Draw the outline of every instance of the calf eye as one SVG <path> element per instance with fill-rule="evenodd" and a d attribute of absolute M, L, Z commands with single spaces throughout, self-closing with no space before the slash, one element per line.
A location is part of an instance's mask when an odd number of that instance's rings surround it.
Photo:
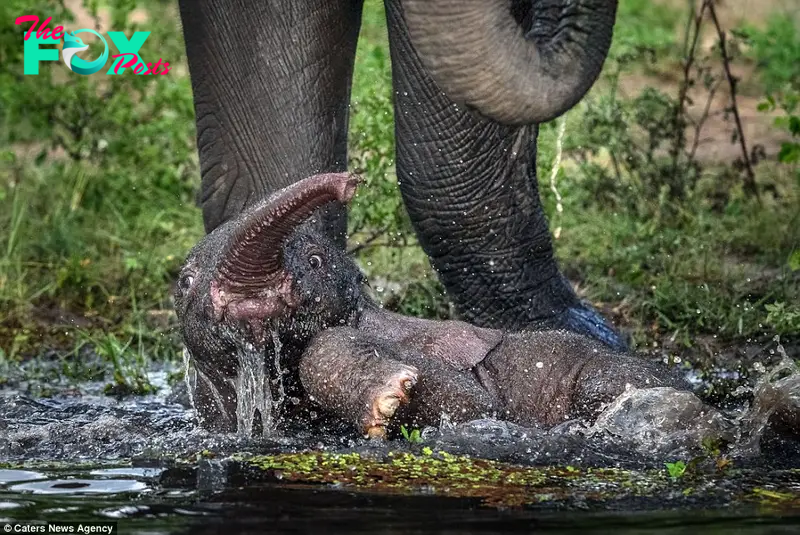
<path fill-rule="evenodd" d="M 194 281 L 194 276 L 190 274 L 186 274 L 179 278 L 179 287 L 184 293 L 190 288 Z"/>
<path fill-rule="evenodd" d="M 323 263 L 321 256 L 315 254 L 310 256 L 308 260 L 311 267 L 315 269 L 322 267 Z"/>

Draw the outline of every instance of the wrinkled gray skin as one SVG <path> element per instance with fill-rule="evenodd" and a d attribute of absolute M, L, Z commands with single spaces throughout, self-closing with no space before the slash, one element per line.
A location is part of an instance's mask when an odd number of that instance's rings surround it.
<path fill-rule="evenodd" d="M 302 351 L 316 333 L 328 327 L 345 324 L 360 300 L 361 272 L 344 269 L 339 273 L 340 266 L 350 266 L 351 262 L 340 248 L 315 237 L 322 234 L 311 215 L 314 210 L 332 201 L 348 201 L 355 191 L 356 179 L 345 175 L 316 176 L 314 185 L 301 181 L 279 192 L 208 234 L 190 252 L 180 273 L 175 291 L 175 306 L 188 360 L 187 380 L 193 404 L 203 427 L 223 432 L 236 431 L 236 394 L 233 385 L 239 371 L 239 359 L 249 352 L 258 352 L 271 363 L 274 358 L 273 328 L 281 333 L 283 368 L 296 371 Z M 292 397 L 299 395 L 296 373 L 286 376 L 287 396 Z M 303 263 L 314 257 L 326 260 L 326 270 L 309 270 Z"/>
<path fill-rule="evenodd" d="M 236 395 L 231 386 L 237 374 L 240 355 L 256 350 L 268 364 L 274 361 L 273 328 L 282 344 L 281 356 L 289 397 L 312 402 L 350 423 L 368 436 L 384 436 L 390 423 L 437 424 L 444 413 L 452 421 L 463 421 L 491 415 L 526 425 L 551 426 L 570 418 L 592 419 L 606 404 L 628 387 L 686 386 L 665 368 L 612 350 L 591 338 L 564 330 L 513 333 L 474 326 L 461 321 L 430 321 L 381 311 L 362 290 L 364 281 L 360 270 L 323 231 L 313 224 L 316 210 L 330 202 L 346 203 L 354 193 L 358 179 L 345 173 L 312 176 L 293 185 L 207 235 L 191 252 L 182 271 L 174 298 L 192 373 L 198 377 L 190 390 L 203 426 L 222 431 L 236 431 Z"/>
<path fill-rule="evenodd" d="M 477 326 L 514 330 L 545 326 L 585 333 L 621 350 L 626 344 L 590 305 L 581 303 L 558 269 L 537 188 L 536 159 L 538 124 L 559 116 L 580 100 L 599 74 L 610 44 L 617 0 L 386 0 L 394 94 L 397 175 L 404 201 L 420 241 L 462 317 Z M 345 170 L 350 88 L 362 7 L 361 0 L 291 1 L 223 0 L 179 0 L 195 104 L 202 185 L 200 198 L 207 232 L 213 230 L 280 189 L 312 174 Z M 320 216 L 321 225 L 339 248 L 344 245 L 345 211 L 333 205 Z"/>

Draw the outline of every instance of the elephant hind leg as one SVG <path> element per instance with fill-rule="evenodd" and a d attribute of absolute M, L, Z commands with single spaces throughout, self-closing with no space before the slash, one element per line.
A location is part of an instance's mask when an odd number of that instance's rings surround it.
<path fill-rule="evenodd" d="M 688 390 L 689 386 L 680 376 L 665 366 L 631 355 L 609 350 L 606 346 L 588 337 L 564 330 L 511 333 L 489 355 L 483 363 L 503 402 L 506 417 L 520 424 L 554 426 L 568 419 L 579 418 L 592 421 L 605 405 L 631 387 L 641 388 L 666 387 Z"/>

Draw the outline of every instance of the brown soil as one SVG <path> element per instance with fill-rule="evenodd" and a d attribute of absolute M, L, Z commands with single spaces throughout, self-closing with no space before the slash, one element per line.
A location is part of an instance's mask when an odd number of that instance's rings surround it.
<path fill-rule="evenodd" d="M 738 81 L 736 99 L 748 152 L 758 145 L 762 146 L 768 158 L 776 155 L 782 142 L 787 140 L 788 134 L 774 126 L 774 119 L 779 114 L 759 112 L 757 107 L 764 99 L 752 64 L 744 59 L 735 61 L 731 66 L 732 73 Z M 732 105 L 729 85 L 725 79 L 721 63 L 717 62 L 715 73 L 721 80 L 708 110 L 708 115 L 699 134 L 697 157 L 699 162 L 729 164 L 742 156 L 742 149 L 738 142 L 732 142 L 735 129 L 734 117 L 725 111 Z M 726 32 L 744 23 L 763 27 L 770 15 L 776 12 L 790 12 L 797 9 L 797 0 L 718 0 L 717 12 L 721 25 Z M 655 74 L 632 73 L 624 76 L 620 82 L 622 95 L 634 97 L 647 87 L 656 88 L 677 97 L 682 76 L 682 67 L 677 61 L 669 64 L 659 66 Z M 688 93 L 692 104 L 688 107 L 689 116 L 696 121 L 705 114 L 709 92 L 699 84 Z M 702 36 L 699 57 L 718 45 L 718 36 L 709 23 Z M 659 3 L 671 5 L 685 12 L 686 0 L 655 0 Z M 687 137 L 690 147 L 696 137 L 694 128 L 688 128 Z M 680 26 L 676 31 L 679 36 L 684 32 Z"/>
<path fill-rule="evenodd" d="M 726 112 L 731 107 L 731 98 L 728 84 L 722 80 L 708 108 L 707 115 L 700 130 L 697 148 L 697 160 L 706 163 L 729 164 L 742 156 L 742 150 L 738 141 L 734 142 L 735 123 L 732 114 Z M 774 126 L 774 119 L 780 114 L 757 111 L 758 105 L 765 99 L 755 96 L 737 94 L 736 99 L 748 152 L 752 152 L 754 145 L 762 145 L 768 157 L 774 157 L 780 148 L 781 143 L 787 140 L 787 134 Z M 632 73 L 620 78 L 620 93 L 627 97 L 635 97 L 646 88 L 656 88 L 670 95 L 677 96 L 680 82 L 670 77 L 637 73 Z M 709 94 L 704 88 L 689 90 L 690 104 L 687 109 L 690 117 L 698 122 L 706 111 Z M 743 82 L 753 78 L 752 67 L 745 65 L 732 65 L 732 72 Z M 687 132 L 688 147 L 692 145 L 697 136 L 694 127 L 688 127 Z M 681 67 L 675 65 L 676 74 Z"/>

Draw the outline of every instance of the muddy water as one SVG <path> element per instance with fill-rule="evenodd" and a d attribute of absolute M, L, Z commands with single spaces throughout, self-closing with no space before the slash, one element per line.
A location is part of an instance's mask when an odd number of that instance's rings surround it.
<path fill-rule="evenodd" d="M 787 533 L 800 531 L 800 446 L 765 425 L 778 407 L 796 403 L 800 389 L 800 374 L 792 361 L 785 359 L 750 386 L 754 399 L 749 409 L 725 412 L 709 411 L 691 396 L 668 389 L 631 390 L 612 403 L 594 425 L 570 420 L 551 430 L 532 429 L 490 419 L 454 426 L 444 420 L 438 428 L 422 429 L 420 444 L 400 439 L 377 444 L 340 431 L 282 427 L 266 438 L 210 434 L 197 427 L 193 411 L 176 402 L 163 381 L 164 371 L 154 371 L 151 380 L 164 386 L 157 395 L 116 399 L 101 395 L 102 384 L 85 383 L 79 396 L 67 390 L 48 398 L 32 397 L 25 388 L 0 390 L 0 521 L 117 520 L 126 532 L 151 533 L 294 530 L 298 531 L 463 532 L 504 532 L 517 529 L 678 533 L 700 530 L 712 533 Z M 664 462 L 689 464 L 684 473 L 669 475 Z M 263 393 L 265 378 L 259 373 L 248 379 L 253 389 Z M 254 397 L 254 408 L 265 408 L 272 401 Z"/>

